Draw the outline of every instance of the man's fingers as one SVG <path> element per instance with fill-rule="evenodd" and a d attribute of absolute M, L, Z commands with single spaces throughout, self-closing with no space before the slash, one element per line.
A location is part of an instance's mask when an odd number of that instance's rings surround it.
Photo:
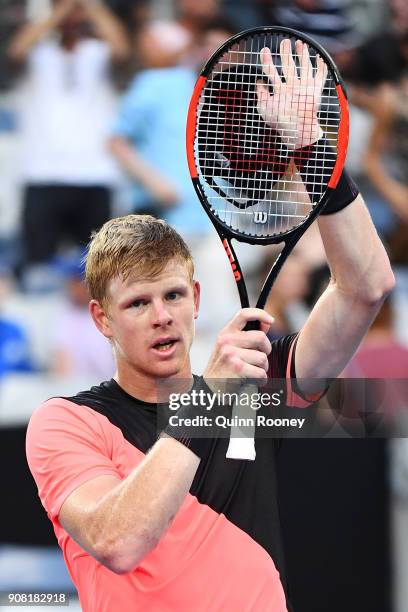
<path fill-rule="evenodd" d="M 269 98 L 269 91 L 267 86 L 261 81 L 257 81 L 256 86 L 257 93 L 258 99 L 259 104 L 266 104 Z"/>
<path fill-rule="evenodd" d="M 243 364 L 243 366 L 240 372 L 240 377 L 244 379 L 248 379 L 262 381 L 267 381 L 267 372 L 263 368 L 252 365 L 247 364 Z"/>
<path fill-rule="evenodd" d="M 265 311 L 261 309 L 257 308 L 243 308 L 237 313 L 224 329 L 226 331 L 242 331 L 249 321 L 258 321 L 267 325 L 272 325 L 275 319 Z"/>
<path fill-rule="evenodd" d="M 267 355 L 269 355 L 271 351 L 271 344 L 267 336 L 265 331 L 257 330 L 251 330 L 242 332 L 242 342 L 241 346 L 247 348 L 251 348 L 256 349 L 263 352 Z"/>
<path fill-rule="evenodd" d="M 263 71 L 267 77 L 271 80 L 273 86 L 275 87 L 281 85 L 281 80 L 278 72 L 273 62 L 273 61 L 270 49 L 265 46 L 260 52 L 260 58 L 262 65 Z"/>
<path fill-rule="evenodd" d="M 257 109 L 259 114 L 265 119 L 268 109 L 268 105 L 270 97 L 269 91 L 267 86 L 261 81 L 257 81 L 256 86 L 257 96 L 258 100 Z"/>
<path fill-rule="evenodd" d="M 316 85 L 319 89 L 321 92 L 323 89 L 326 81 L 328 70 L 327 66 L 323 59 L 318 55 L 316 59 L 316 75 L 315 79 Z"/>
<path fill-rule="evenodd" d="M 268 371 L 269 365 L 267 356 L 263 352 L 249 349 L 238 349 L 236 355 L 242 363 L 243 368 L 248 365 L 263 369 L 266 373 Z"/>
<path fill-rule="evenodd" d="M 220 337 L 220 344 L 225 345 L 234 346 L 245 349 L 252 349 L 261 351 L 267 355 L 271 352 L 271 344 L 264 331 L 256 330 L 251 330 L 247 331 L 237 331 L 229 333 L 223 333 Z"/>
<path fill-rule="evenodd" d="M 301 79 L 313 79 L 313 67 L 311 62 L 309 53 L 308 46 L 298 39 L 296 42 L 296 51 L 298 56 L 300 60 L 301 72 Z"/>
<path fill-rule="evenodd" d="M 285 78 L 286 82 L 293 82 L 293 80 L 297 78 L 297 71 L 295 62 L 293 57 L 292 50 L 291 41 L 288 39 L 282 39 L 280 46 L 280 52 L 281 56 L 283 73 Z"/>

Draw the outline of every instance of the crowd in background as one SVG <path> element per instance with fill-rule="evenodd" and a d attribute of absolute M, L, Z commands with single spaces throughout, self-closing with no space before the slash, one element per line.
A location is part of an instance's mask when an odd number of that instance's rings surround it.
<path fill-rule="evenodd" d="M 82 334 L 66 343 L 61 332 L 61 316 L 71 314 L 86 310 L 86 295 L 79 298 L 73 287 L 82 274 L 79 264 L 91 232 L 112 216 L 129 212 L 151 213 L 166 218 L 186 238 L 196 259 L 197 275 L 204 284 L 204 304 L 198 329 L 214 335 L 237 304 L 235 290 L 206 217 L 197 202 L 185 162 L 184 133 L 188 101 L 201 65 L 224 40 L 241 29 L 268 23 L 298 28 L 314 37 L 332 54 L 347 82 L 351 107 L 351 131 L 348 167 L 364 195 L 376 226 L 387 247 L 400 281 L 395 297 L 388 303 L 388 333 L 377 340 L 404 345 L 408 340 L 405 311 L 408 231 L 408 11 L 403 0 L 312 0 L 237 2 L 226 0 L 178 0 L 174 4 L 142 1 L 111 0 L 105 4 L 91 0 L 33 0 L 2 3 L 2 76 L 0 99 L 0 157 L 3 171 L 0 180 L 0 270 L 1 296 L 0 377 L 16 371 L 53 372 L 69 375 L 77 371 L 98 377 L 111 374 L 112 366 L 104 369 L 82 352 L 101 354 L 97 334 Z M 312 229 L 291 259 L 291 270 L 274 288 L 269 304 L 276 317 L 275 336 L 298 329 L 328 278 L 324 255 L 316 230 Z M 261 254 L 243 254 L 252 276 L 254 292 L 274 253 L 267 250 Z M 34 334 L 35 320 L 46 311 L 51 297 L 61 303 L 46 316 L 48 333 Z M 215 264 L 219 270 L 218 281 L 212 272 Z"/>
<path fill-rule="evenodd" d="M 347 165 L 363 195 L 395 269 L 398 284 L 344 375 L 352 377 L 408 378 L 408 6 L 405 0 L 161 0 L 106 0 L 105 4 L 97 0 L 3 1 L 0 8 L 0 284 L 0 388 L 4 390 L 0 411 L 21 411 L 26 419 L 35 393 L 28 392 L 22 401 L 22 390 L 36 388 L 43 400 L 53 392 L 53 377 L 69 380 L 80 376 L 94 384 L 111 377 L 115 369 L 108 342 L 95 330 L 87 312 L 88 294 L 83 282 L 83 255 L 91 232 L 111 217 L 130 212 L 149 213 L 167 219 L 186 239 L 196 260 L 197 278 L 203 282 L 203 304 L 193 356 L 196 372 L 204 367 L 213 338 L 240 304 L 224 253 L 194 193 L 185 158 L 184 131 L 189 99 L 200 67 L 216 48 L 233 33 L 258 25 L 272 24 L 293 27 L 313 36 L 332 54 L 346 80 L 351 112 L 350 148 Z M 330 277 L 317 229 L 313 226 L 290 258 L 273 289 L 267 307 L 275 317 L 274 337 L 298 330 Z M 252 291 L 256 293 L 275 252 L 266 249 L 261 252 L 243 250 L 244 268 L 249 269 Z"/>

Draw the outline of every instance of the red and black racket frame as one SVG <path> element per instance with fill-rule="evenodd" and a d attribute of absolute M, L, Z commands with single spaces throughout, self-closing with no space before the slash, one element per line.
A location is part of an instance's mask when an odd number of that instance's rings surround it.
<path fill-rule="evenodd" d="M 349 118 L 347 97 L 344 85 L 334 61 L 321 45 L 306 35 L 290 28 L 265 26 L 246 30 L 231 38 L 218 48 L 207 62 L 201 72 L 194 88 L 189 107 L 186 132 L 187 161 L 194 188 L 205 211 L 209 217 L 221 240 L 230 263 L 236 283 L 242 308 L 250 307 L 248 295 L 242 271 L 231 243 L 232 239 L 249 244 L 259 244 L 264 245 L 286 243 L 275 261 L 265 281 L 256 304 L 257 308 L 263 309 L 273 284 L 287 258 L 298 241 L 308 228 L 323 210 L 337 185 L 343 169 L 347 150 L 349 129 Z M 307 219 L 299 226 L 273 237 L 244 236 L 227 225 L 214 215 L 207 199 L 200 181 L 195 158 L 194 144 L 197 124 L 197 108 L 201 94 L 213 67 L 226 50 L 242 39 L 250 35 L 261 34 L 271 34 L 271 32 L 297 38 L 307 43 L 317 51 L 326 62 L 331 71 L 335 84 L 339 102 L 340 114 L 337 145 L 337 158 L 326 189 L 319 202 L 315 204 Z M 257 321 L 246 327 L 254 329 L 258 328 Z"/>

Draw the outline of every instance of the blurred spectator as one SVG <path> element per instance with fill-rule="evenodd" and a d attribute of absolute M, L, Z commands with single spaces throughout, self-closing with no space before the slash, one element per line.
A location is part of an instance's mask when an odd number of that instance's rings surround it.
<path fill-rule="evenodd" d="M 268 25 L 276 25 L 275 11 L 276 0 L 245 0 L 220 0 L 220 11 L 221 15 L 233 23 L 236 30 L 238 32 L 255 27 L 260 27 Z"/>
<path fill-rule="evenodd" d="M 107 4 L 121 20 L 123 24 L 131 35 L 141 24 L 145 23 L 150 16 L 151 9 L 149 0 L 107 0 Z"/>
<path fill-rule="evenodd" d="M 29 372 L 33 371 L 33 366 L 31 362 L 29 351 L 28 339 L 23 329 L 15 323 L 7 319 L 2 318 L 0 314 L 0 379 L 8 373 L 23 372 Z"/>
<path fill-rule="evenodd" d="M 0 313 L 0 380 L 9 373 L 30 372 L 34 371 L 34 367 L 31 359 L 28 336 L 23 328 L 15 322 L 4 316 Z M 8 274 L 0 273 L 0 306 L 10 289 L 9 284 Z"/>
<path fill-rule="evenodd" d="M 370 108 L 373 118 L 373 125 L 364 160 L 364 165 L 367 175 L 377 190 L 388 203 L 401 222 L 408 228 L 408 73 L 395 85 L 385 83 L 377 88 L 372 95 Z M 408 66 L 408 52 L 407 54 L 407 68 Z"/>
<path fill-rule="evenodd" d="M 237 17 L 239 18 L 240 10 L 236 10 L 232 16 L 228 15 L 226 10 L 225 3 L 219 0 L 205 0 L 201 3 L 194 0 L 176 0 L 175 13 L 177 22 L 188 31 L 191 37 L 191 44 L 187 54 L 183 60 L 183 64 L 188 65 L 198 72 L 216 49 L 227 39 L 235 33 L 239 31 L 237 24 Z"/>
<path fill-rule="evenodd" d="M 193 50 L 188 55 L 188 65 L 194 67 L 198 73 L 210 57 L 223 43 L 237 32 L 233 22 L 222 17 L 217 18 L 208 22 L 203 28 L 200 36 L 196 36 L 194 40 L 195 44 Z"/>
<path fill-rule="evenodd" d="M 393 23 L 395 30 L 401 34 L 408 33 L 408 5 L 406 0 L 389 0 L 390 7 L 392 12 L 393 19 Z"/>
<path fill-rule="evenodd" d="M 361 83 L 350 88 L 352 102 L 361 108 L 371 119 L 366 145 L 362 152 L 362 169 L 365 173 L 365 179 L 359 181 L 376 225 L 380 232 L 384 234 L 391 248 L 391 258 L 393 263 L 408 264 L 407 244 L 408 238 L 408 77 L 408 32 L 400 41 L 401 56 L 404 62 L 404 68 L 399 79 L 392 81 L 390 75 L 383 75 L 383 81 L 374 87 Z"/>
<path fill-rule="evenodd" d="M 384 82 L 398 81 L 406 70 L 407 56 L 408 11 L 406 0 L 385 0 L 383 4 L 384 13 L 381 27 L 370 36 L 361 41 L 357 48 L 353 47 L 335 54 L 335 59 L 342 73 L 343 77 L 362 86 L 374 87 Z"/>
<path fill-rule="evenodd" d="M 188 171 L 185 154 L 185 125 L 189 101 L 196 79 L 193 70 L 179 64 L 188 51 L 191 43 L 191 34 L 180 25 L 172 22 L 161 22 L 157 21 L 144 26 L 138 36 L 138 50 L 145 67 L 135 78 L 122 101 L 110 143 L 111 151 L 133 182 L 132 205 L 135 212 L 152 214 L 163 217 L 188 239 L 188 235 L 205 233 L 208 224 L 205 215 L 197 201 Z"/>
<path fill-rule="evenodd" d="M 406 52 L 403 47 L 407 47 L 406 34 L 390 28 L 386 28 L 367 40 L 356 48 L 351 49 L 346 52 L 335 54 L 335 59 L 345 78 L 359 85 L 373 87 L 385 82 L 394 82 L 400 79 L 406 67 Z"/>
<path fill-rule="evenodd" d="M 388 379 L 399 378 L 408 379 L 408 349 L 399 342 L 394 330 L 394 313 L 392 303 L 389 297 L 383 305 L 358 351 L 345 370 L 345 376 L 352 378 L 369 378 Z"/>
<path fill-rule="evenodd" d="M 66 289 L 67 301 L 55 318 L 54 327 L 54 337 L 50 349 L 52 354 L 51 365 L 51 372 L 58 375 L 93 377 L 96 382 L 109 379 L 113 376 L 115 369 L 113 355 L 109 342 L 97 330 L 89 314 L 88 305 L 90 299 L 88 291 L 84 281 L 84 270 L 83 265 L 77 256 L 70 259 L 60 261 L 61 272 L 66 276 Z"/>
<path fill-rule="evenodd" d="M 406 420 L 405 416 L 407 407 L 406 384 L 408 377 L 408 348 L 402 345 L 395 331 L 395 316 L 392 299 L 388 298 L 385 302 L 368 332 L 353 358 L 341 376 L 350 379 L 371 379 L 363 385 L 361 381 L 354 384 L 347 382 L 343 389 L 343 403 L 342 416 L 351 417 L 356 421 L 362 416 L 365 429 L 367 433 L 376 431 L 380 437 L 386 433 L 382 426 L 387 425 L 398 429 L 401 416 Z M 394 379 L 402 379 L 399 385 Z"/>
<path fill-rule="evenodd" d="M 405 3 L 400 3 L 396 0 L 391 0 L 390 5 L 393 11 L 393 20 L 391 25 L 386 26 L 382 34 L 369 41 L 356 53 L 353 69 L 350 74 L 354 84 L 349 89 L 351 102 L 359 107 L 359 112 L 368 118 L 368 134 L 366 140 L 359 135 L 359 141 L 367 141 L 360 152 L 365 175 L 357 178 L 377 228 L 387 242 L 391 258 L 397 278 L 397 285 L 394 295 L 396 326 L 399 338 L 407 342 L 408 264 L 408 107 L 408 14 Z"/>
<path fill-rule="evenodd" d="M 290 0 L 286 2 L 278 2 L 275 8 L 275 16 L 279 25 L 293 28 L 311 36 L 331 53 L 354 46 L 357 40 L 357 36 L 352 26 L 350 12 L 351 0 Z"/>
<path fill-rule="evenodd" d="M 113 103 L 113 94 L 109 79 L 109 59 L 123 60 L 128 54 L 127 40 L 121 25 L 109 10 L 100 3 L 89 0 L 56 0 L 48 18 L 26 24 L 15 35 L 9 48 L 9 57 L 16 62 L 27 62 L 27 85 L 21 111 L 21 127 L 23 139 L 23 160 L 21 172 L 24 185 L 23 236 L 26 263 L 47 263 L 66 237 L 77 245 L 87 242 L 92 230 L 98 228 L 110 215 L 111 187 L 115 179 L 115 170 L 105 146 L 105 141 Z"/>
<path fill-rule="evenodd" d="M 7 91 L 11 86 L 16 75 L 16 67 L 9 62 L 7 56 L 7 49 L 10 39 L 15 31 L 16 27 L 22 23 L 24 15 L 25 4 L 24 0 L 3 0 L 0 4 L 0 92 Z"/>
<path fill-rule="evenodd" d="M 219 0 L 202 0 L 198 3 L 197 0 L 176 0 L 175 13 L 176 11 L 176 18 L 179 24 L 189 31 L 193 38 L 200 35 L 210 22 L 211 23 L 220 16 Z"/>

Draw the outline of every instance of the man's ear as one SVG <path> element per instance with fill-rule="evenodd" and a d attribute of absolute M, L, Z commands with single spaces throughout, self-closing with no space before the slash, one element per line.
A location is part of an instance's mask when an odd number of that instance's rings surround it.
<path fill-rule="evenodd" d="M 197 319 L 198 317 L 200 301 L 200 297 L 201 289 L 200 285 L 198 281 L 193 280 L 194 301 L 194 319 Z"/>
<path fill-rule="evenodd" d="M 112 332 L 110 326 L 110 320 L 106 313 L 104 309 L 96 299 L 92 299 L 89 304 L 89 311 L 94 322 L 99 331 L 108 339 L 112 338 Z"/>

